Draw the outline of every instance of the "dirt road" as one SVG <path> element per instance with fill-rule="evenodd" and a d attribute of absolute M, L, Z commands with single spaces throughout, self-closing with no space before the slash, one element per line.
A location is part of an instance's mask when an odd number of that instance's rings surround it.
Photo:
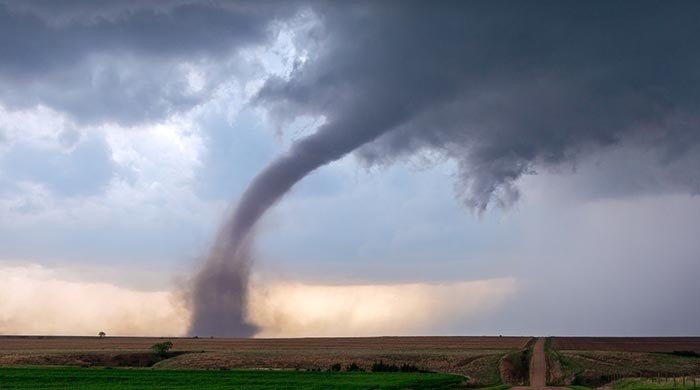
<path fill-rule="evenodd" d="M 529 369 L 530 385 L 531 388 L 544 388 L 546 385 L 547 370 L 545 352 L 545 338 L 540 337 L 536 341 L 534 347 Z"/>
<path fill-rule="evenodd" d="M 529 370 L 530 387 L 521 386 L 517 387 L 512 387 L 511 390 L 530 390 L 534 389 L 545 390 L 564 390 L 567 388 L 565 387 L 546 386 L 547 374 L 547 369 L 545 347 L 546 338 L 541 337 L 536 339 L 536 341 L 533 347 Z"/>

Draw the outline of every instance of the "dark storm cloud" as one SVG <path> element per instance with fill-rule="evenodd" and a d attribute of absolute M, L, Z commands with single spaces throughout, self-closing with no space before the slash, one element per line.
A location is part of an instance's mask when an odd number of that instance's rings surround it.
<path fill-rule="evenodd" d="M 699 107 L 700 55 L 698 49 L 700 5 L 693 3 L 629 2 L 399 2 L 313 2 L 313 8 L 321 22 L 297 43 L 309 49 L 310 60 L 298 64 L 289 78 L 271 77 L 256 97 L 277 119 L 288 122 L 300 115 L 324 116 L 325 121 L 315 133 L 296 141 L 286 153 L 274 160 L 256 176 L 244 192 L 225 231 L 224 257 L 216 249 L 196 279 L 193 294 L 195 306 L 192 329 L 227 335 L 246 335 L 245 323 L 224 314 L 231 296 L 239 297 L 235 307 L 241 307 L 239 281 L 246 280 L 248 266 L 238 268 L 235 264 L 249 264 L 248 244 L 257 221 L 299 181 L 317 168 L 360 148 L 359 156 L 369 164 L 385 163 L 417 152 L 432 151 L 456 160 L 459 167 L 458 194 L 468 206 L 481 212 L 494 202 L 505 206 L 518 199 L 517 178 L 537 168 L 574 161 L 579 154 L 630 141 L 658 149 L 671 160 L 696 151 L 699 138 L 695 113 Z M 688 176 L 698 175 L 695 169 L 687 169 Z"/>
<path fill-rule="evenodd" d="M 210 84 L 197 93 L 188 93 L 185 71 L 177 67 L 184 62 L 209 64 L 218 61 L 223 62 L 241 48 L 262 43 L 273 34 L 268 24 L 274 20 L 287 18 L 294 10 L 290 3 L 265 2 L 254 6 L 250 3 L 214 2 L 121 2 L 117 3 L 95 2 L 40 2 L 4 1 L 0 4 L 0 70 L 0 102 L 12 106 L 27 106 L 43 104 L 71 113 L 80 121 L 116 121 L 129 124 L 144 120 L 157 119 L 171 112 L 190 107 L 206 99 L 225 74 L 210 74 Z"/>
<path fill-rule="evenodd" d="M 321 28 L 307 39 L 319 48 L 305 65 L 298 67 L 289 79 L 270 79 L 259 97 L 282 120 L 302 114 L 325 115 L 328 124 L 319 132 L 333 133 L 318 148 L 320 154 L 346 144 L 333 158 L 364 144 L 357 155 L 368 164 L 386 163 L 419 152 L 437 152 L 457 161 L 459 169 L 458 193 L 468 206 L 481 210 L 493 202 L 508 204 L 519 197 L 514 182 L 522 175 L 540 167 L 573 161 L 579 154 L 617 143 L 633 142 L 659 150 L 659 165 L 698 151 L 700 86 L 700 4 L 691 2 L 550 2 L 385 2 L 316 4 L 315 9 L 322 21 Z M 698 176 L 690 166 L 686 174 Z"/>

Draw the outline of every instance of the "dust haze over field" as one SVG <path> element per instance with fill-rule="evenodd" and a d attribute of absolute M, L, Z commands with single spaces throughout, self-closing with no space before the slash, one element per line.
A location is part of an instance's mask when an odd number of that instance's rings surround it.
<path fill-rule="evenodd" d="M 132 270 L 139 289 L 100 288 L 123 297 L 116 310 L 140 332 L 151 324 L 129 311 L 131 300 L 141 297 L 151 306 L 175 295 L 178 303 L 161 315 L 178 315 L 177 332 L 203 336 L 300 335 L 304 328 L 328 335 L 349 314 L 314 296 L 327 294 L 371 317 L 352 296 L 370 297 L 373 285 L 391 298 L 396 286 L 424 286 L 436 300 L 449 300 L 438 286 L 445 284 L 462 293 L 478 285 L 500 297 L 490 306 L 486 297 L 473 307 L 502 307 L 501 320 L 483 324 L 489 334 L 508 326 L 516 333 L 539 333 L 542 307 L 574 304 L 597 314 L 581 321 L 556 317 L 559 333 L 589 331 L 581 322 L 617 318 L 592 332 L 614 332 L 639 323 L 638 333 L 688 332 L 697 321 L 697 285 L 689 276 L 698 272 L 696 231 L 700 189 L 700 45 L 700 4 L 691 2 L 447 1 L 436 4 L 414 1 L 168 2 L 65 3 L 0 0 L 0 93 L 0 261 L 19 258 L 21 263 L 88 263 Z M 97 287 L 22 279 L 27 287 L 1 301 L 13 310 L 6 329 L 15 329 L 42 314 L 21 309 L 44 284 L 73 298 Z M 254 278 L 260 268 L 290 275 L 289 280 L 265 286 Z M 189 275 L 170 293 L 162 281 L 175 272 Z M 396 309 L 421 304 L 419 292 L 396 304 Z M 145 263 L 161 271 L 153 277 L 138 274 Z M 393 168 L 419 165 L 398 180 Z M 591 299 L 588 279 L 602 280 Z M 146 287 L 162 295 L 131 294 Z M 620 316 L 620 307 L 633 308 L 634 315 Z M 471 303 L 453 310 L 473 313 Z M 678 318 L 672 328 L 659 318 Z M 342 331 L 365 333 L 364 325 Z M 360 166 L 370 174 L 348 173 Z M 553 287 L 571 294 L 550 294 Z M 571 203 L 549 204 L 562 197 Z M 325 324 L 318 308 L 329 314 Z M 439 329 L 434 322 L 421 329 Z"/>

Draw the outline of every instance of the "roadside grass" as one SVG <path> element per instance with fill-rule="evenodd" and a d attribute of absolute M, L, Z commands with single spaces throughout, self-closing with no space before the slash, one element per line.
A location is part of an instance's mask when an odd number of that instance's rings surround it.
<path fill-rule="evenodd" d="M 487 355 L 473 361 L 466 365 L 468 374 L 467 376 L 471 379 L 471 385 L 488 386 L 487 388 L 496 390 L 500 386 L 502 386 L 501 381 L 499 367 L 498 363 L 501 356 L 500 354 L 490 354 L 492 355 Z"/>
<path fill-rule="evenodd" d="M 684 386 L 683 378 L 675 378 L 675 380 L 668 378 L 657 380 L 649 378 L 627 378 L 619 380 L 613 383 L 613 389 L 618 390 L 645 390 L 668 389 L 697 389 L 700 384 L 700 377 L 697 377 L 694 385 L 692 378 L 686 378 Z"/>
<path fill-rule="evenodd" d="M 547 368 L 547 384 L 550 386 L 565 386 L 574 382 L 576 369 L 568 365 L 563 364 L 562 359 L 558 351 L 552 349 L 552 337 L 547 337 L 545 340 L 545 353 Z"/>
<path fill-rule="evenodd" d="M 582 374 L 584 371 L 584 367 L 579 361 L 568 355 L 555 351 L 560 364 L 560 368 L 562 372 L 562 376 L 571 380 L 571 384 L 568 388 L 588 388 L 581 384 L 582 380 Z"/>
<path fill-rule="evenodd" d="M 510 369 L 512 377 L 512 381 L 521 385 L 522 386 L 529 386 L 529 371 L 530 361 L 532 357 L 532 347 L 519 351 L 515 351 L 508 354 L 506 358 L 511 365 Z"/>
<path fill-rule="evenodd" d="M 0 389 L 54 389 L 59 388 L 82 389 L 155 389 L 161 388 L 174 389 L 213 389 L 234 388 L 244 390 L 277 389 L 409 389 L 458 388 L 465 378 L 456 375 L 440 374 L 408 373 L 327 372 L 283 371 L 257 370 L 168 370 L 134 369 L 79 368 L 69 367 L 1 367 L 0 372 Z"/>

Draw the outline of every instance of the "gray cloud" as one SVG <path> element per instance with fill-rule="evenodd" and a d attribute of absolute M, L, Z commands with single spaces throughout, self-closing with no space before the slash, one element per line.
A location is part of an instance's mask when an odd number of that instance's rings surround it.
<path fill-rule="evenodd" d="M 0 98 L 4 105 L 19 107 L 43 104 L 69 112 L 80 122 L 116 121 L 128 124 L 161 118 L 166 115 L 190 107 L 207 99 L 216 88 L 243 61 L 234 57 L 239 49 L 263 43 L 274 34 L 269 22 L 289 17 L 295 9 L 286 3 L 267 2 L 254 6 L 245 3 L 157 2 L 122 2 L 118 4 L 87 2 L 73 2 L 65 3 L 0 1 L 0 45 L 3 55 L 0 59 Z M 183 63 L 198 65 L 207 70 L 207 82 L 199 92 L 188 91 L 187 70 L 182 67 Z"/>
<path fill-rule="evenodd" d="M 697 117 L 700 56 L 695 38 L 700 32 L 696 22 L 700 9 L 696 3 L 627 2 L 605 3 L 556 2 L 443 2 L 439 5 L 416 2 L 388 3 L 316 4 L 315 9 L 323 23 L 321 28 L 306 37 L 319 48 L 305 65 L 298 67 L 289 79 L 271 78 L 259 96 L 279 120 L 306 114 L 324 115 L 337 138 L 352 139 L 361 147 L 357 155 L 368 164 L 388 163 L 418 152 L 436 152 L 459 162 L 458 194 L 468 206 L 482 211 L 493 202 L 508 205 L 519 197 L 515 181 L 522 175 L 543 167 L 574 161 L 577 156 L 608 145 L 631 142 L 657 149 L 667 158 L 659 158 L 660 166 L 683 156 L 700 143 Z M 698 176 L 696 170 L 689 168 L 685 174 Z"/>

